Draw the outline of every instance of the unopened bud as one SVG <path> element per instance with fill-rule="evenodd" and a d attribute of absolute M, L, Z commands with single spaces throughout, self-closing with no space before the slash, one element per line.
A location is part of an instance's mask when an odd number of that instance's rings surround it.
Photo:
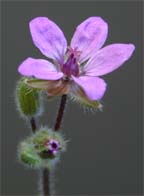
<path fill-rule="evenodd" d="M 40 115 L 42 111 L 42 107 L 40 91 L 36 89 L 29 87 L 26 82 L 27 79 L 25 78 L 21 78 L 17 85 L 16 90 L 16 101 L 18 108 L 19 111 L 22 116 L 27 117 L 35 116 Z"/>
<path fill-rule="evenodd" d="M 39 129 L 41 130 L 37 130 L 37 132 L 22 142 L 20 144 L 18 148 L 18 156 L 20 161 L 26 165 L 31 167 L 34 168 L 39 168 L 46 167 L 51 168 L 55 166 L 55 165 L 59 160 L 61 152 L 65 151 L 66 146 L 66 142 L 63 138 L 61 134 L 53 131 L 50 129 L 44 128 Z"/>
<path fill-rule="evenodd" d="M 21 142 L 23 143 L 20 143 L 18 151 L 18 155 L 19 159 L 24 165 L 29 166 L 33 168 L 38 168 L 40 167 L 42 163 L 41 164 L 41 160 L 40 158 L 35 151 L 35 150 L 32 145 L 26 142 Z"/>

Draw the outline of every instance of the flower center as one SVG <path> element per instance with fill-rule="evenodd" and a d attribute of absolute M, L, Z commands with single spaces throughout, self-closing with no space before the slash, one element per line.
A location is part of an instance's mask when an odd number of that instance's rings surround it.
<path fill-rule="evenodd" d="M 57 149 L 58 148 L 58 144 L 55 142 L 54 141 L 51 145 L 52 150 L 53 149 Z"/>
<path fill-rule="evenodd" d="M 56 140 L 53 139 L 49 140 L 47 143 L 46 141 L 46 146 L 48 150 L 48 152 L 52 154 L 56 154 L 59 150 L 60 146 L 60 143 Z"/>
<path fill-rule="evenodd" d="M 73 49 L 69 47 L 68 48 L 67 55 L 67 59 L 65 63 L 63 64 L 62 69 L 63 73 L 68 77 L 72 76 L 70 75 L 78 76 L 79 74 L 79 64 L 78 62 L 80 55 L 81 52 L 76 49 L 78 48 Z"/>

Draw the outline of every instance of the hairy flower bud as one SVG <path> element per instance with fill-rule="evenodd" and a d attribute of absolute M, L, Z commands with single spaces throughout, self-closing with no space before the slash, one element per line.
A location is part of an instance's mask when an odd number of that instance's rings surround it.
<path fill-rule="evenodd" d="M 44 128 L 42 128 L 39 130 L 34 134 L 33 135 L 22 142 L 20 144 L 18 148 L 18 156 L 20 161 L 26 165 L 31 167 L 34 168 L 38 168 L 45 167 L 52 168 L 58 161 L 60 157 L 61 152 L 65 151 L 66 145 L 66 143 L 61 134 L 54 132 L 50 129 Z"/>
<path fill-rule="evenodd" d="M 29 87 L 26 82 L 27 79 L 25 78 L 21 78 L 17 85 L 16 90 L 16 101 L 18 108 L 19 111 L 22 116 L 27 117 L 36 116 L 41 114 L 42 108 L 41 98 L 40 91 L 39 91 L 36 89 Z"/>
<path fill-rule="evenodd" d="M 61 134 L 57 132 L 54 132 L 50 129 L 45 128 L 41 128 L 41 130 L 37 131 L 33 137 L 33 145 L 34 145 L 36 150 L 42 159 L 53 159 L 58 156 L 59 156 L 60 153 L 65 150 L 66 144 Z"/>
<path fill-rule="evenodd" d="M 40 158 L 35 151 L 32 145 L 27 142 L 23 141 L 25 142 L 21 142 L 18 149 L 18 156 L 20 161 L 24 164 L 33 168 L 38 168 L 40 167 L 42 163 L 40 162 L 42 162 Z"/>

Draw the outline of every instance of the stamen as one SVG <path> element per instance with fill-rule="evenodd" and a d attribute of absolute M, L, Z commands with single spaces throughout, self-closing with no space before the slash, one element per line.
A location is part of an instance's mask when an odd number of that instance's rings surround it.
<path fill-rule="evenodd" d="M 74 56 L 73 52 L 70 56 L 70 58 L 73 58 Z"/>
<path fill-rule="evenodd" d="M 59 151 L 60 147 L 60 143 L 56 140 L 52 139 L 48 141 L 47 141 L 45 145 L 46 145 L 46 147 L 48 150 L 48 152 L 54 155 L 55 154 Z"/>
<path fill-rule="evenodd" d="M 70 47 L 68 47 L 67 54 L 67 59 L 66 63 L 62 66 L 62 70 L 64 74 L 68 77 L 72 76 L 70 75 L 78 76 L 79 74 L 79 64 L 78 62 L 81 52 L 77 50 L 79 49 L 75 48 L 74 49 Z"/>

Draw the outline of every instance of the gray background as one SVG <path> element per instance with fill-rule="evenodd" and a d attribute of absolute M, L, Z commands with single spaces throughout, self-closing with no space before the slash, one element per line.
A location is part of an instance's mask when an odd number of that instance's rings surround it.
<path fill-rule="evenodd" d="M 32 170 L 26 169 L 16 159 L 17 144 L 31 133 L 25 122 L 19 116 L 14 101 L 14 93 L 16 82 L 20 77 L 16 70 L 18 66 L 26 57 L 44 58 L 32 42 L 28 26 L 29 21 L 36 16 L 47 16 L 58 24 L 63 30 L 68 40 L 70 40 L 76 26 L 89 16 L 101 16 L 109 23 L 109 35 L 106 44 L 115 43 L 134 43 L 137 48 L 132 58 L 122 67 L 113 73 L 103 77 L 108 84 L 108 89 L 102 101 L 104 105 L 104 111 L 93 114 L 89 113 L 85 114 L 78 104 L 72 103 L 68 104 L 67 111 L 64 121 L 64 130 L 66 138 L 70 140 L 68 147 L 67 153 L 63 154 L 61 162 L 56 171 L 56 185 L 58 195 L 142 195 L 142 3 L 139 1 L 123 1 L 119 2 L 109 1 L 96 1 L 64 2 L 60 1 L 48 2 L 37 1 L 27 2 L 2 2 L 2 79 L 1 83 L 2 87 L 2 132 L 1 136 L 2 148 L 2 190 L 1 195 L 35 195 L 37 192 L 37 172 Z M 58 103 L 56 101 L 47 104 L 45 101 L 46 110 L 43 118 L 39 119 L 44 125 L 48 123 L 52 126 Z"/>

